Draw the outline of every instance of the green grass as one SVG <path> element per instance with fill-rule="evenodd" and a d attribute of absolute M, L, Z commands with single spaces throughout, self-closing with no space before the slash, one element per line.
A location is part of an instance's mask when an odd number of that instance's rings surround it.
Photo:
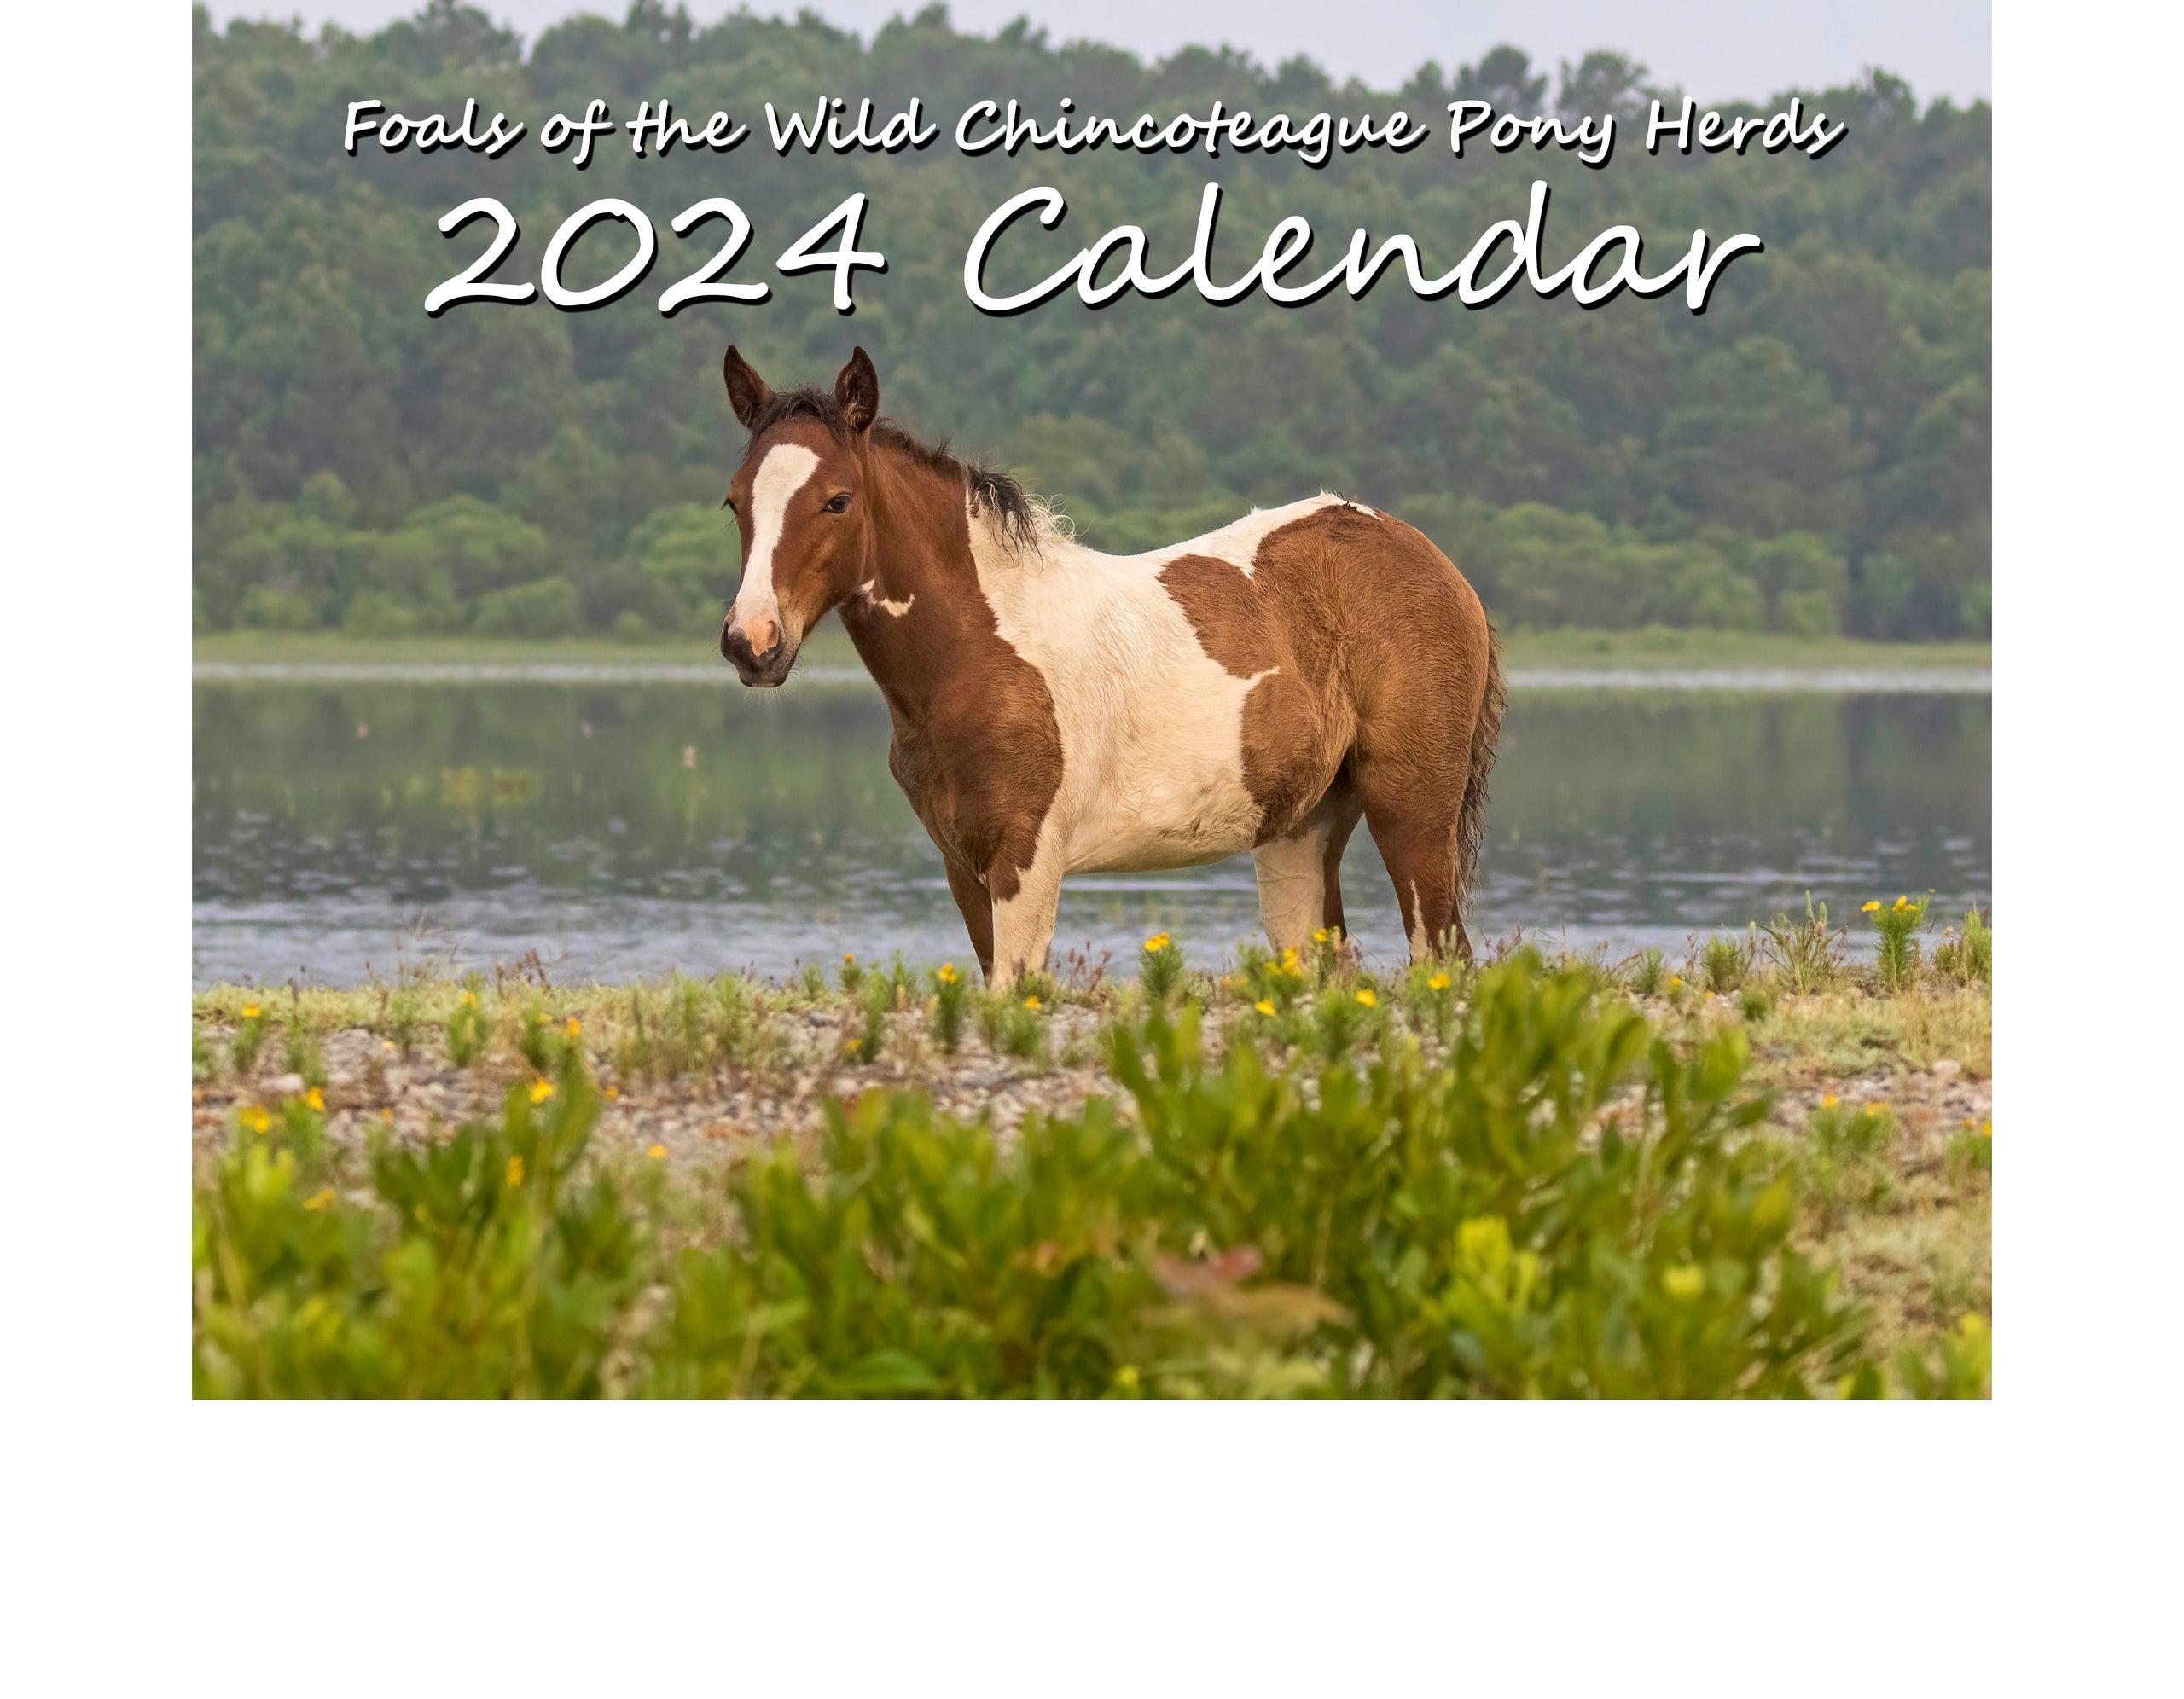
<path fill-rule="evenodd" d="M 1971 642 L 1888 644 L 1845 638 L 1808 639 L 1771 634 L 1653 629 L 1615 632 L 1565 629 L 1507 634 L 1504 641 L 1504 663 L 1512 668 L 1644 669 L 1740 667 L 1989 668 L 1991 646 Z M 193 644 L 198 663 L 531 664 L 551 663 L 625 665 L 690 664 L 725 666 L 710 635 L 626 643 L 601 635 L 549 641 L 491 640 L 452 636 L 366 640 L 336 632 L 303 633 L 232 631 L 199 635 Z M 815 665 L 860 666 L 845 632 L 830 620 L 809 638 L 800 659 Z"/>
<path fill-rule="evenodd" d="M 1984 642 L 1882 643 L 1847 637 L 1806 638 L 1778 634 L 1674 629 L 1656 626 L 1615 632 L 1570 629 L 1504 634 L 1504 659 L 1511 667 L 1628 668 L 1729 667 L 1989 668 L 1992 646 Z"/>
<path fill-rule="evenodd" d="M 1333 949 L 1286 961 L 1251 951 L 1239 972 L 1181 971 L 1175 985 L 1039 983 L 1037 1010 L 895 965 L 781 985 L 738 978 L 552 989 L 514 979 L 299 991 L 218 986 L 194 998 L 196 1381 L 202 1394 L 857 1394 L 1662 1395 L 1984 1391 L 1991 1309 L 1990 994 L 1931 966 L 1892 991 L 1867 967 L 1833 966 L 1818 989 L 1789 990 L 1763 939 L 1736 995 L 1674 974 L 1646 995 L 1631 965 L 1520 956 L 1484 971 L 1368 973 Z M 770 1137 L 739 1124 L 671 1161 L 642 1115 L 730 1115 L 775 1114 Z M 938 1043 L 944 990 L 953 1000 L 960 1054 Z M 994 1112 L 1015 1088 L 1043 1093 L 1031 1114 Z"/>

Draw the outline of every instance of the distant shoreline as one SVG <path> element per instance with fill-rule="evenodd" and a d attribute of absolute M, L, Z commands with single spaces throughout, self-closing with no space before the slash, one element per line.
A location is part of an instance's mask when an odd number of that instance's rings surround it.
<path fill-rule="evenodd" d="M 1504 641 L 1504 658 L 1512 687 L 1519 691 L 1618 688 L 1833 693 L 1984 693 L 1991 690 L 1991 646 L 1984 643 L 1885 644 L 1850 639 L 1654 629 L 1618 632 L 1571 630 L 1513 634 Z M 599 637 L 519 642 L 443 636 L 373 641 L 334 633 L 230 632 L 199 636 L 193 644 L 193 678 L 196 682 L 634 683 L 727 684 L 734 676 L 706 642 L 694 638 L 636 645 Z M 869 682 L 845 634 L 829 624 L 809 640 L 790 687 L 839 687 Z"/>

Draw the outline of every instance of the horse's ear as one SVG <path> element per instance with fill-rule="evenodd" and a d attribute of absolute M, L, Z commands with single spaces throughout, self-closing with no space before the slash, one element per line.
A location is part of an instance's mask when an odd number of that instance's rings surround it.
<path fill-rule="evenodd" d="M 723 368 L 725 385 L 736 417 L 748 429 L 773 395 L 772 391 L 752 367 L 743 359 L 736 347 L 730 345 L 725 352 Z"/>
<path fill-rule="evenodd" d="M 852 431 L 862 432 L 869 428 L 879 415 L 879 395 L 876 372 L 866 351 L 859 345 L 854 349 L 851 357 L 836 378 L 835 396 Z"/>

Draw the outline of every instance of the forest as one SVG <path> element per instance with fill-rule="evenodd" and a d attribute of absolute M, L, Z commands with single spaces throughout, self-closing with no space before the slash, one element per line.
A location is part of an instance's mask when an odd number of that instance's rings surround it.
<path fill-rule="evenodd" d="M 1988 636 L 1990 604 L 1990 108 L 1929 101 L 1882 70 L 1847 88 L 1761 91 L 1723 113 L 1766 117 L 1795 94 L 1850 130 L 1825 154 L 1644 152 L 1650 101 L 1682 101 L 1670 78 L 1607 49 L 1550 68 L 1507 46 L 1453 69 L 1427 60 L 1399 90 L 1336 84 L 1305 58 L 1268 68 L 1231 48 L 1191 48 L 1157 63 L 1016 23 L 988 38 L 957 32 L 938 4 L 859 38 L 810 14 L 695 25 L 681 8 L 639 0 L 619 20 L 578 14 L 526 42 L 477 9 L 440 1 L 373 34 L 194 17 L 194 576 L 196 628 L 547 637 L 595 630 L 639 640 L 708 630 L 735 584 L 737 542 L 721 498 L 742 445 L 718 373 L 731 341 L 775 384 L 829 380 L 857 343 L 873 354 L 886 411 L 919 434 L 1013 470 L 1102 549 L 1143 550 L 1326 488 L 1398 513 L 1450 552 L 1504 629 L 1658 625 L 1907 640 Z M 1565 252 L 1610 224 L 1631 223 L 1671 258 L 1693 230 L 1759 235 L 1695 315 L 1676 293 L 1589 308 L 1519 288 L 1487 307 L 1416 297 L 1397 266 L 1359 299 L 1339 289 L 1305 306 L 1125 295 L 1095 310 L 1070 294 L 1011 317 L 981 313 L 965 295 L 962 258 L 979 223 L 1012 194 L 1050 182 L 1067 195 L 1069 242 L 1035 229 L 1013 275 L 1037 277 L 1103 229 L 1138 223 L 1166 266 L 1188 255 L 1205 183 L 1219 182 L 1238 273 L 1285 216 L 1309 219 L 1331 264 L 1354 229 L 1409 233 L 1443 270 L 1492 221 L 1522 213 L 1533 180 L 1548 182 Z M 967 106 L 1014 99 L 1032 115 L 1205 113 L 1216 99 L 1259 113 L 1408 114 L 1435 132 L 1408 152 L 1363 147 L 1313 165 L 1295 153 L 957 151 L 949 137 Z M 473 300 L 428 317 L 424 299 L 484 251 L 486 220 L 444 239 L 436 221 L 481 194 L 504 201 L 522 230 L 495 281 L 536 280 L 551 234 L 580 206 L 619 196 L 657 227 L 660 256 L 646 286 L 595 311 Z M 920 99 L 942 140 L 896 153 L 773 152 L 764 118 L 837 96 L 890 114 Z M 619 123 L 665 100 L 698 129 L 717 110 L 752 128 L 736 148 L 632 151 L 626 131 L 603 135 L 585 166 L 540 144 L 542 125 L 601 99 Z M 503 153 L 342 147 L 350 102 L 459 116 L 469 98 L 530 128 Z M 1617 115 L 1622 133 L 1603 170 L 1561 148 L 1448 148 L 1447 105 L 1465 98 L 1523 115 Z M 715 195 L 735 201 L 753 233 L 729 281 L 769 284 L 765 301 L 696 301 L 664 316 L 658 293 L 720 246 L 720 221 L 675 235 L 675 215 Z M 856 275 L 854 313 L 836 311 L 829 272 L 783 275 L 773 259 L 858 190 L 870 196 L 858 242 L 888 262 Z M 627 258 L 631 231 L 609 220 L 567 252 L 567 287 L 596 285 Z"/>

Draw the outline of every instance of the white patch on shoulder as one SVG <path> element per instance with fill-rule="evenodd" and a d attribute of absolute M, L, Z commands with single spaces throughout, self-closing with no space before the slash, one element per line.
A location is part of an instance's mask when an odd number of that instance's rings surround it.
<path fill-rule="evenodd" d="M 1244 782 L 1241 740 L 1243 704 L 1260 676 L 1237 677 L 1205 653 L 1189 620 L 1159 580 L 1162 568 L 1182 554 L 1213 555 L 1252 575 L 1259 543 L 1270 533 L 1339 500 L 1327 496 L 1246 517 L 1209 534 L 1139 556 L 1108 556 L 1058 538 L 1046 542 L 1034 560 L 1013 552 L 983 524 L 972 525 L 973 562 L 1001 635 L 1043 675 L 1054 705 L 1064 760 L 1063 782 L 1041 831 L 1042 860 L 1050 840 L 1060 845 L 1062 873 L 1153 870 L 1212 862 L 1252 848 L 1261 810 Z"/>
<path fill-rule="evenodd" d="M 752 617 L 764 612 L 781 624 L 773 580 L 774 556 L 782 536 L 788 502 L 808 481 L 820 463 L 816 453 L 798 444 L 783 443 L 768 451 L 754 478 L 751 502 L 753 531 L 751 550 L 734 606 L 737 623 L 747 626 Z"/>

